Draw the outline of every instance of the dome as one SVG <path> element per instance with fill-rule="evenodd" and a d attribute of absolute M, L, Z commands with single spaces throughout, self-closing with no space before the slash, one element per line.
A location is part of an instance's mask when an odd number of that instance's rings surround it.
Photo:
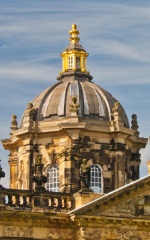
<path fill-rule="evenodd" d="M 33 106 L 36 111 L 35 117 L 34 117 L 36 121 L 51 120 L 59 120 L 63 118 L 68 118 L 70 114 L 70 105 L 74 96 L 77 100 L 78 105 L 79 103 L 78 116 L 79 118 L 88 119 L 111 121 L 112 117 L 111 113 L 115 103 L 118 102 L 112 95 L 99 86 L 92 82 L 92 77 L 89 72 L 86 68 L 86 59 L 88 56 L 88 54 L 82 47 L 79 43 L 79 37 L 78 39 L 79 30 L 78 32 L 77 27 L 74 23 L 72 26 L 72 30 L 69 32 L 71 36 L 69 45 L 63 53 L 61 53 L 62 61 L 62 71 L 58 77 L 57 76 L 58 83 L 48 88 L 38 95 L 32 102 Z M 129 127 L 129 124 L 127 116 L 122 106 L 122 118 L 125 127 Z M 24 115 L 22 121 L 23 123 Z"/>
<path fill-rule="evenodd" d="M 97 85 L 91 82 L 74 80 L 69 82 L 60 82 L 48 88 L 38 95 L 32 102 L 33 105 L 36 110 L 36 117 L 35 117 L 37 121 L 41 121 L 45 119 L 59 119 L 70 116 L 70 104 L 73 97 L 76 97 L 79 104 L 79 114 L 78 114 L 80 118 L 91 119 L 104 120 L 111 121 L 111 114 L 114 103 L 118 101 L 109 93 Z M 123 111 L 123 119 L 126 126 L 129 127 L 128 120 L 125 111 Z"/>

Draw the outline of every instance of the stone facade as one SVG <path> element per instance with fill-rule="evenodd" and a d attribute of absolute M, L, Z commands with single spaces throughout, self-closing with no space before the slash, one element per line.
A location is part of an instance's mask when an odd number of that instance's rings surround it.
<path fill-rule="evenodd" d="M 83 157 L 92 164 L 97 164 L 102 167 L 103 175 L 103 192 L 105 193 L 109 192 L 130 182 L 139 178 L 139 174 L 140 156 L 139 152 L 140 148 L 145 146 L 145 139 L 134 136 L 134 131 L 118 125 L 118 131 L 112 129 L 115 121 L 111 121 L 109 126 L 102 122 L 96 122 L 95 120 L 87 121 L 79 121 L 76 123 L 68 123 L 66 119 L 65 123 L 59 122 L 37 122 L 32 121 L 32 129 L 30 130 L 23 128 L 13 131 L 9 140 L 4 140 L 3 144 L 6 149 L 10 150 L 9 160 L 11 173 L 10 182 L 10 187 L 18 189 L 27 189 L 31 190 L 35 188 L 32 182 L 32 177 L 35 171 L 34 166 L 39 155 L 41 155 L 44 166 L 44 175 L 48 167 L 52 164 L 58 164 L 60 171 L 60 191 L 65 192 L 75 192 L 81 189 L 80 176 L 80 167 Z"/>
<path fill-rule="evenodd" d="M 73 24 L 71 32 L 70 44 L 61 55 L 63 63 L 62 71 L 58 77 L 58 83 L 39 94 L 25 109 L 20 127 L 18 125 L 16 115 L 12 115 L 10 139 L 1 140 L 4 148 L 10 151 L 9 157 L 10 173 L 10 188 L 6 189 L 1 186 L 0 193 L 0 208 L 1 212 L 0 223 L 0 239 L 70 239 L 77 240 L 100 239 L 104 240 L 115 239 L 138 240 L 148 239 L 150 227 L 150 211 L 149 202 L 150 196 L 149 177 L 139 181 L 140 154 L 139 150 L 145 147 L 147 140 L 139 136 L 137 117 L 134 113 L 130 125 L 126 114 L 120 103 L 109 93 L 92 82 L 92 77 L 86 67 L 86 59 L 88 55 L 79 43 L 77 26 Z"/>
<path fill-rule="evenodd" d="M 60 239 L 64 240 L 68 239 L 75 240 L 95 239 L 108 240 L 116 239 L 131 240 L 144 240 L 149 239 L 150 235 L 150 176 L 136 181 L 100 197 L 90 202 L 72 210 L 68 208 L 68 212 L 60 211 L 60 208 L 54 207 L 50 208 L 44 204 L 40 204 L 37 206 L 33 205 L 27 206 L 20 204 L 17 208 L 17 204 L 11 205 L 9 203 L 5 204 L 1 197 L 0 209 L 1 209 L 0 226 L 0 239 L 40 239 L 44 240 L 49 239 Z M 1 196 L 9 195 L 11 190 L 2 189 L 4 190 L 0 192 Z M 20 194 L 29 195 L 29 193 L 20 190 Z M 19 192 L 13 190 L 11 194 L 19 195 Z M 40 198 L 40 194 L 36 192 L 36 198 Z M 43 192 L 42 197 L 46 197 Z M 52 196 L 56 199 L 56 195 Z M 78 197 L 74 195 L 73 198 Z"/>

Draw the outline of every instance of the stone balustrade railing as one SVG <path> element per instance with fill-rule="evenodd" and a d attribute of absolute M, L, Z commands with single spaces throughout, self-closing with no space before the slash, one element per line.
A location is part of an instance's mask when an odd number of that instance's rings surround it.
<path fill-rule="evenodd" d="M 75 200 L 73 194 L 64 193 L 56 192 L 50 192 L 46 191 L 42 192 L 38 192 L 27 190 L 7 189 L 3 188 L 1 189 L 0 190 L 0 208 L 11 210 L 14 210 L 37 211 L 60 212 L 67 212 L 75 208 Z"/>

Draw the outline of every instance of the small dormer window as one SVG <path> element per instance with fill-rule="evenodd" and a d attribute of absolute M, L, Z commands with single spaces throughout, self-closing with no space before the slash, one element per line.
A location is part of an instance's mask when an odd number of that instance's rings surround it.
<path fill-rule="evenodd" d="M 72 69 L 73 67 L 73 56 L 69 56 L 71 57 L 68 57 L 68 69 Z"/>
<path fill-rule="evenodd" d="M 76 59 L 76 67 L 77 69 L 81 68 L 80 63 L 80 57 L 77 56 Z"/>

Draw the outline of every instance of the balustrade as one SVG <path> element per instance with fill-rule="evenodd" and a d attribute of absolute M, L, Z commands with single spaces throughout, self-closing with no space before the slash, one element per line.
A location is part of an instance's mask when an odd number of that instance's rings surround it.
<path fill-rule="evenodd" d="M 44 192 L 38 192 L 27 190 L 8 189 L 2 188 L 4 189 L 0 189 L 0 208 L 4 208 L 10 210 L 16 210 L 35 211 L 39 211 L 39 209 L 45 211 L 50 211 L 56 212 L 58 211 L 63 212 L 67 212 L 75 208 L 75 200 L 73 194 L 63 193 L 57 192 L 59 193 L 46 191 Z"/>

